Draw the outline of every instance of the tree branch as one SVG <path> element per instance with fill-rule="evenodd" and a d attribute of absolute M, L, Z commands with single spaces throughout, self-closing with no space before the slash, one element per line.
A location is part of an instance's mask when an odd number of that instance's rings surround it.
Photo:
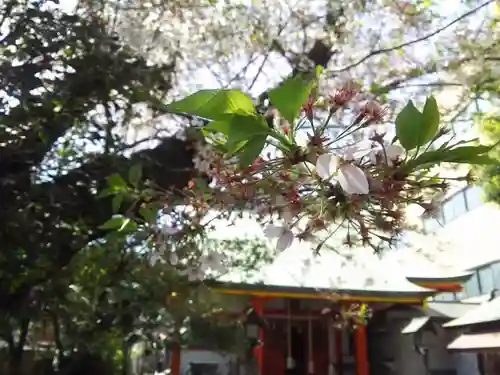
<path fill-rule="evenodd" d="M 347 71 L 353 68 L 358 66 L 375 56 L 385 53 L 391 52 L 426 40 L 431 38 L 449 28 L 460 21 L 474 14 L 483 8 L 494 2 L 496 0 L 488 0 L 488 1 L 465 13 L 441 27 L 437 29 L 430 33 L 418 38 L 389 47 L 379 49 L 371 52 L 367 54 L 363 57 L 352 63 L 339 69 L 330 70 L 329 75 L 334 76 L 339 73 Z"/>

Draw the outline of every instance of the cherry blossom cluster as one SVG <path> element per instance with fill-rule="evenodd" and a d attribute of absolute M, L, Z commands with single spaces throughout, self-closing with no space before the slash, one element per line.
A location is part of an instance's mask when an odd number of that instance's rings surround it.
<path fill-rule="evenodd" d="M 412 202 L 426 206 L 437 189 L 445 187 L 444 183 L 436 184 L 436 177 L 403 173 L 399 167 L 407 156 L 403 147 L 396 142 L 389 140 L 389 133 L 378 130 L 386 117 L 386 110 L 376 101 L 360 101 L 360 92 L 354 84 L 348 84 L 325 98 L 314 101 L 310 99 L 304 104 L 301 117 L 293 125 L 281 120 L 275 122 L 281 135 L 292 141 L 292 147 L 285 150 L 272 140 L 250 166 L 241 168 L 236 158 L 223 154 L 212 144 L 204 139 L 198 143 L 193 161 L 195 167 L 209 184 L 191 183 L 190 194 L 195 194 L 209 206 L 229 214 L 239 210 L 252 211 L 263 225 L 265 235 L 274 242 L 278 252 L 290 247 L 295 240 L 313 240 L 321 244 L 328 240 L 340 228 L 344 228 L 346 246 L 360 243 L 374 247 L 382 241 L 389 241 L 401 232 L 405 207 Z M 336 133 L 330 131 L 331 126 L 341 130 Z M 299 142 L 301 137 L 306 137 L 306 142 Z"/>
<path fill-rule="evenodd" d="M 219 276 L 228 271 L 228 258 L 223 252 L 212 249 L 206 249 L 203 245 L 205 236 L 204 232 L 207 226 L 200 221 L 206 212 L 202 207 L 193 204 L 185 206 L 179 209 L 167 205 L 163 213 L 162 224 L 153 227 L 154 245 L 149 259 L 152 266 L 159 264 L 168 265 L 174 269 L 178 275 L 187 277 L 188 281 L 201 281 L 207 276 Z"/>

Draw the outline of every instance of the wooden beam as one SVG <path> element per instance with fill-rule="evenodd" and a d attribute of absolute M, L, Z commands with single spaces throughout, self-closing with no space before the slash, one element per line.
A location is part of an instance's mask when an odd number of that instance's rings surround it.
<path fill-rule="evenodd" d="M 288 298 L 326 300 L 336 301 L 369 302 L 394 303 L 416 304 L 421 305 L 428 296 L 401 297 L 391 296 L 384 297 L 382 296 L 358 295 L 339 294 L 332 292 L 331 294 L 324 292 L 310 293 L 288 292 L 267 291 L 240 289 L 215 288 L 211 290 L 222 294 L 241 295 L 257 297 L 274 298 Z"/>

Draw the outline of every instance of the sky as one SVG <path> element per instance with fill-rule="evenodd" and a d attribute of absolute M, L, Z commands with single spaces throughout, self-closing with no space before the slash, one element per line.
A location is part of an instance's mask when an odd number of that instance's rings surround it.
<path fill-rule="evenodd" d="M 456 267 L 462 267 L 469 266 L 476 261 L 490 260 L 497 257 L 498 251 L 496 245 L 497 238 L 494 223 L 500 222 L 500 211 L 488 204 L 474 212 L 468 213 L 453 222 L 450 227 L 440 229 L 440 236 L 446 241 L 451 241 Z M 458 4 L 458 0 L 443 0 L 438 3 L 436 10 L 441 14 L 451 19 L 463 13 L 463 7 Z M 192 80 L 198 82 L 197 89 L 218 87 L 219 84 L 213 75 L 207 70 L 200 69 L 200 71 L 191 73 Z M 239 238 L 245 233 L 245 235 L 262 237 L 262 228 L 243 223 L 232 232 L 237 233 Z M 456 92 L 447 91 L 438 98 L 438 102 L 444 106 L 456 101 Z M 270 82 L 260 80 L 252 90 L 256 93 L 262 92 L 270 86 Z M 61 6 L 68 11 L 75 8 L 76 0 L 62 0 Z M 212 234 L 216 237 L 224 237 L 228 232 L 226 226 L 222 223 L 219 230 Z M 283 64 L 282 69 L 278 69 L 283 76 L 290 73 L 290 68 L 288 64 Z M 417 213 L 410 210 L 409 214 L 414 220 Z M 425 55 L 425 45 L 421 45 L 421 53 Z M 475 260 L 471 254 L 471 249 L 475 249 L 474 254 Z M 276 76 L 276 66 L 273 66 L 274 73 Z M 477 22 L 477 17 L 470 22 Z M 275 77 L 277 81 L 281 77 Z"/>

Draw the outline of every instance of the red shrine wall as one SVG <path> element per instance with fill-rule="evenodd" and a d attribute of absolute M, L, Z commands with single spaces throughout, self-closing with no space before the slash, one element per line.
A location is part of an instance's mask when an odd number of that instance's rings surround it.
<path fill-rule="evenodd" d="M 329 375 L 330 357 L 337 375 L 355 375 L 356 371 L 354 359 L 355 353 L 354 336 L 353 332 L 333 330 L 329 328 L 331 320 L 321 312 L 325 307 L 325 301 L 305 300 L 293 300 L 289 307 L 283 299 L 274 299 L 272 300 L 254 300 L 254 306 L 262 312 L 263 316 L 269 325 L 269 329 L 264 332 L 262 337 L 264 344 L 260 349 L 262 375 L 280 375 L 286 373 L 287 357 L 290 353 L 295 362 L 295 371 L 300 374 L 308 374 L 308 363 L 312 355 L 313 375 Z M 289 329 L 291 333 L 291 343 L 287 342 Z M 263 301 L 263 307 L 258 305 Z M 289 322 L 289 308 L 291 317 Z M 331 338 L 329 344 L 329 334 Z"/>
<path fill-rule="evenodd" d="M 263 355 L 263 362 L 262 375 L 277 375 L 284 374 L 286 369 L 286 360 L 288 352 L 287 327 L 287 320 L 283 319 L 267 319 L 271 329 L 265 332 L 264 336 Z M 315 375 L 327 375 L 329 362 L 328 359 L 328 328 L 325 321 L 316 320 L 311 323 L 312 329 L 312 352 Z M 309 325 L 306 320 L 292 322 L 292 338 L 291 346 L 292 356 L 296 361 L 296 366 L 302 369 L 304 374 L 307 373 L 307 368 L 309 360 L 309 348 L 308 333 Z"/>

